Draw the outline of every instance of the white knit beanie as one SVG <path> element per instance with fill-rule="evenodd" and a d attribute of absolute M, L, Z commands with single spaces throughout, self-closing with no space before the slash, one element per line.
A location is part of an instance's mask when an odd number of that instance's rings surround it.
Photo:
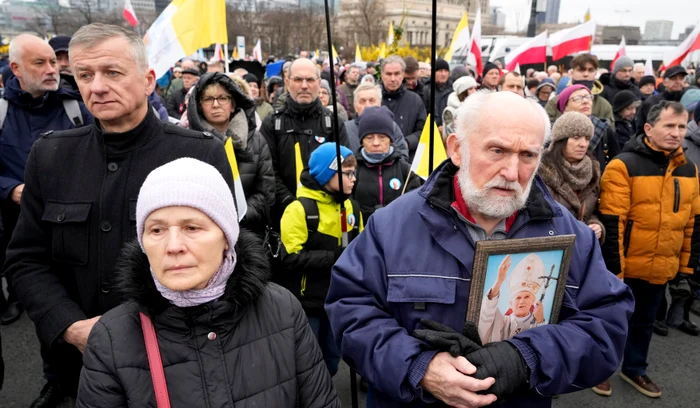
<path fill-rule="evenodd" d="M 161 208 L 177 206 L 191 207 L 200 210 L 212 219 L 225 234 L 229 246 L 228 253 L 234 254 L 234 248 L 239 235 L 239 229 L 238 218 L 234 201 L 230 188 L 216 168 L 204 162 L 191 158 L 181 158 L 157 168 L 148 175 L 140 190 L 137 202 L 136 215 L 138 242 L 143 250 L 143 235 L 145 221 L 151 213 Z"/>

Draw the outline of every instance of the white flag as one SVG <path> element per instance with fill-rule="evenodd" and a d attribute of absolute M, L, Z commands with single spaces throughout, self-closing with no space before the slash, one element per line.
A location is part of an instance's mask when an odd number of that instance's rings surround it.
<path fill-rule="evenodd" d="M 262 41 L 258 40 L 256 45 L 253 50 L 253 59 L 258 61 L 262 63 L 263 62 L 263 58 L 261 48 L 261 42 Z"/>

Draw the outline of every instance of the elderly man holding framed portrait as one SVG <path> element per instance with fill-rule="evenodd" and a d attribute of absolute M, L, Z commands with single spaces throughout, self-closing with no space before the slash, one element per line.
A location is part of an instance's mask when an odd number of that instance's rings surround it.
<path fill-rule="evenodd" d="M 442 402 L 452 407 L 482 407 L 503 399 L 503 407 L 551 407 L 551 396 L 591 387 L 616 370 L 624 347 L 628 321 L 634 302 L 630 290 L 606 268 L 594 232 L 555 202 L 536 173 L 545 144 L 550 137 L 549 119 L 540 105 L 510 93 L 475 93 L 457 110 L 456 133 L 448 136 L 446 144 L 449 159 L 437 167 L 423 187 L 401 197 L 372 217 L 365 230 L 344 252 L 333 269 L 326 309 L 343 358 L 370 383 L 367 406 L 400 406 L 420 407 Z M 526 286 L 529 299 L 516 314 L 535 323 L 486 339 L 479 309 L 486 309 L 485 298 L 503 296 L 496 306 L 507 311 L 512 292 Z M 532 253 L 543 265 L 524 264 L 526 271 L 518 272 L 518 265 Z M 500 265 L 509 256 L 514 267 Z"/>

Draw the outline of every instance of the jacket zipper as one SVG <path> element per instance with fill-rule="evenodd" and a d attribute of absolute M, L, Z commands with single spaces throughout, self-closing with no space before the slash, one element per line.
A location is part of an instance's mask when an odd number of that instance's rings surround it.
<path fill-rule="evenodd" d="M 623 254 L 626 258 L 628 251 L 630 242 L 630 238 L 633 225 L 634 221 L 632 220 L 628 220 L 626 224 L 625 232 L 623 238 Z"/>
<path fill-rule="evenodd" d="M 675 214 L 679 211 L 680 201 L 680 186 L 679 182 L 677 178 L 674 178 L 674 205 L 673 210 Z"/>
<path fill-rule="evenodd" d="M 383 165 L 379 165 L 378 167 L 379 187 L 379 191 L 380 205 L 384 205 L 384 200 L 383 185 L 382 166 Z"/>

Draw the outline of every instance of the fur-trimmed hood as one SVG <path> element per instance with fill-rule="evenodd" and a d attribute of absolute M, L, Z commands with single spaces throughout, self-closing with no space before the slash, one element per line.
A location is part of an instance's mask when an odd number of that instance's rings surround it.
<path fill-rule="evenodd" d="M 270 273 L 270 266 L 260 239 L 257 235 L 242 228 L 235 247 L 237 258 L 237 262 L 233 273 L 228 281 L 224 295 L 218 301 L 224 300 L 232 304 L 237 318 L 241 316 L 247 307 L 255 302 L 263 293 L 268 282 Z M 157 316 L 170 307 L 178 307 L 173 305 L 160 295 L 151 276 L 149 261 L 145 253 L 141 249 L 137 241 L 133 240 L 125 244 L 116 267 L 116 289 L 123 301 L 135 301 L 138 305 L 139 309 L 150 316 Z"/>

